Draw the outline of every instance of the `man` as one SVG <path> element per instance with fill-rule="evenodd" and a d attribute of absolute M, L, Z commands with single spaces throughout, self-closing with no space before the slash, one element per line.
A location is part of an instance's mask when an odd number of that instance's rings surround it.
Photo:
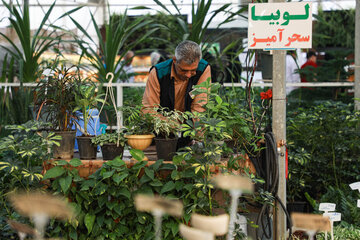
<path fill-rule="evenodd" d="M 315 79 L 314 69 L 318 67 L 316 62 L 317 58 L 316 53 L 313 51 L 309 51 L 307 54 L 307 60 L 301 67 L 302 70 L 306 69 L 311 71 L 307 73 L 302 72 L 304 73 L 301 74 L 301 82 L 317 81 Z"/>
<path fill-rule="evenodd" d="M 152 67 L 150 71 L 142 101 L 143 107 L 143 112 L 153 112 L 155 107 L 161 106 L 170 110 L 177 110 L 183 112 L 187 111 L 196 112 L 200 112 L 204 111 L 203 105 L 205 104 L 204 99 L 206 98 L 206 94 L 200 94 L 194 97 L 190 94 L 194 85 L 199 85 L 211 76 L 210 70 L 210 66 L 206 61 L 202 59 L 202 55 L 201 50 L 198 44 L 187 40 L 180 43 L 175 50 L 175 56 L 171 59 L 160 63 Z M 183 147 L 190 143 L 190 138 L 180 138 L 178 141 L 178 148 Z"/>
<path fill-rule="evenodd" d="M 296 55 L 295 51 L 289 51 L 287 55 L 286 56 L 286 82 L 289 83 L 300 83 L 300 76 L 298 72 L 299 67 L 296 60 Z M 288 95 L 294 90 L 298 88 L 299 87 L 295 87 L 291 86 L 292 87 L 286 87 L 286 95 Z"/>
<path fill-rule="evenodd" d="M 187 40 L 180 43 L 175 50 L 175 56 L 171 59 L 153 66 L 150 71 L 142 101 L 143 107 L 143 112 L 152 112 L 154 107 L 165 107 L 171 110 L 198 112 L 204 111 L 203 106 L 204 95 L 199 95 L 192 98 L 190 93 L 194 86 L 206 81 L 207 78 L 211 77 L 209 64 L 204 60 L 202 58 L 201 50 L 198 44 Z"/>
<path fill-rule="evenodd" d="M 122 72 L 120 75 L 125 77 L 125 82 L 132 83 L 134 83 L 135 78 L 134 77 L 135 74 L 132 65 L 132 61 L 134 56 L 134 52 L 132 51 L 128 51 L 124 56 Z M 115 71 L 115 72 L 119 71 L 121 66 L 120 63 Z M 118 83 L 120 81 L 119 79 Z"/>

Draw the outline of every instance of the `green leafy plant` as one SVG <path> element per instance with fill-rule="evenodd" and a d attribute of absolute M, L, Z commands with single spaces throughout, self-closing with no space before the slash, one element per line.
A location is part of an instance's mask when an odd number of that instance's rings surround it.
<path fill-rule="evenodd" d="M 72 129 L 74 116 L 73 112 L 76 106 L 75 99 L 75 91 L 76 83 L 80 81 L 80 73 L 78 68 L 74 66 L 67 68 L 65 65 L 57 66 L 57 60 L 55 60 L 54 64 L 43 71 L 44 78 L 40 80 L 36 88 L 36 93 L 34 101 L 34 109 L 37 114 L 37 118 L 41 115 L 46 116 L 45 120 L 52 123 L 52 124 L 56 130 L 64 131 L 68 131 Z"/>
<path fill-rule="evenodd" d="M 355 9 L 330 11 L 325 11 L 320 8 L 318 14 L 314 16 L 317 20 L 314 25 L 314 48 L 335 47 L 339 47 L 354 48 L 355 26 Z"/>
<path fill-rule="evenodd" d="M 20 71 L 19 72 L 19 78 L 21 82 L 34 82 L 39 76 L 40 56 L 60 41 L 61 36 L 56 36 L 56 27 L 48 33 L 49 28 L 46 24 L 55 5 L 55 1 L 46 13 L 37 29 L 39 29 L 33 34 L 31 33 L 30 24 L 29 3 L 25 1 L 22 8 L 18 5 L 9 5 L 6 1 L 2 0 L 2 2 L 10 14 L 9 20 L 17 35 L 20 41 L 20 49 L 17 44 L 4 34 L 0 33 L 1 36 L 11 45 L 12 49 L 4 46 L 0 46 L 10 53 L 13 58 L 18 62 Z"/>
<path fill-rule="evenodd" d="M 152 114 L 148 113 L 143 113 L 141 110 L 142 106 L 131 107 L 127 107 L 127 106 L 123 108 L 124 113 L 129 115 L 129 116 L 125 121 L 125 126 L 127 129 L 127 134 L 141 135 L 148 134 L 152 134 L 154 129 L 153 118 Z"/>
<path fill-rule="evenodd" d="M 293 165 L 302 176 L 293 174 L 294 177 L 303 179 L 305 187 L 304 192 L 307 192 L 317 200 L 325 193 L 329 185 L 338 188 L 343 184 L 347 184 L 358 181 L 359 173 L 357 167 L 358 155 L 360 150 L 359 145 L 360 136 L 358 131 L 359 117 L 359 112 L 354 110 L 353 104 L 346 104 L 339 102 L 328 101 L 318 103 L 309 108 L 299 108 L 288 113 L 287 131 L 288 143 L 289 159 L 295 159 L 297 153 L 305 153 L 306 159 L 302 165 Z"/>
<path fill-rule="evenodd" d="M 154 132 L 158 135 L 156 136 L 168 139 L 169 138 L 173 138 L 177 136 L 181 129 L 181 124 L 186 118 L 187 120 L 187 115 L 179 111 L 175 110 L 171 111 L 165 108 L 158 107 L 153 110 L 157 113 L 153 113 L 153 118 Z"/>
<path fill-rule="evenodd" d="M 69 16 L 78 29 L 90 40 L 92 44 L 90 44 L 77 36 L 74 36 L 76 42 L 82 50 L 84 55 L 91 61 L 91 65 L 97 70 L 97 79 L 101 82 L 106 82 L 106 75 L 110 72 L 114 73 L 114 79 L 117 80 L 122 72 L 124 64 L 121 60 L 129 50 L 132 50 L 138 44 L 145 41 L 149 41 L 152 33 L 156 31 L 156 28 L 152 29 L 139 38 L 134 41 L 129 45 L 125 45 L 125 41 L 136 31 L 151 23 L 151 21 L 139 18 L 127 26 L 127 10 L 125 13 L 116 18 L 114 18 L 109 15 L 108 24 L 105 25 L 105 36 L 101 34 L 101 30 L 98 25 L 92 13 L 90 15 L 93 26 L 95 29 L 97 38 L 93 39 L 86 30 L 76 20 Z M 117 54 L 121 55 L 117 61 Z M 118 67 L 119 71 L 115 71 Z"/>
<path fill-rule="evenodd" d="M 127 140 L 124 136 L 124 132 L 121 130 L 119 130 L 119 131 L 111 133 L 107 133 L 95 136 L 95 137 L 91 140 L 93 144 L 102 146 L 105 144 L 114 143 L 124 147 Z"/>
<path fill-rule="evenodd" d="M 310 160 L 311 156 L 305 149 L 301 148 L 296 148 L 289 156 L 288 175 L 288 179 L 286 187 L 287 189 L 287 201 L 292 202 L 304 200 L 304 196 L 306 184 L 305 179 L 311 178 L 311 172 L 305 170 L 304 166 L 308 164 Z M 293 142 L 288 142 L 287 146 L 293 150 Z"/>
<path fill-rule="evenodd" d="M 14 212 L 7 199 L 8 194 L 17 190 L 29 190 L 44 187 L 40 182 L 43 176 L 42 173 L 41 175 L 43 162 L 49 160 L 52 156 L 51 152 L 47 151 L 54 145 L 58 145 L 59 137 L 51 132 L 47 132 L 44 128 L 49 128 L 50 124 L 36 121 L 29 121 L 21 125 L 11 125 L 6 127 L 10 133 L 9 135 L 0 139 L 0 217 L 0 227 L 2 231 L 0 235 L 3 238 L 11 239 L 12 232 L 6 224 L 6 218 L 17 219 L 21 217 L 18 214 Z"/>
<path fill-rule="evenodd" d="M 360 238 L 360 230 L 358 226 L 357 225 L 349 224 L 343 222 L 342 221 L 340 225 L 334 226 L 334 240 L 343 240 L 341 239 L 355 240 Z M 316 239 L 323 240 L 325 240 L 325 233 L 319 233 L 316 235 Z"/>
<path fill-rule="evenodd" d="M 200 104 L 204 104 L 205 112 L 196 112 L 192 113 L 192 119 L 187 120 L 183 126 L 184 136 L 190 136 L 198 141 L 202 141 L 204 145 L 211 144 L 215 142 L 224 140 L 232 137 L 225 131 L 226 127 L 226 123 L 220 118 L 224 113 L 228 115 L 228 104 L 224 102 L 218 94 L 218 90 L 220 87 L 220 83 L 211 83 L 210 78 L 198 85 L 194 86 L 193 94 L 196 95 L 202 94 L 205 97 L 199 101 Z M 195 121 L 191 120 L 194 119 Z"/>
<path fill-rule="evenodd" d="M 40 173 L 42 162 L 51 159 L 51 153 L 47 149 L 53 145 L 59 145 L 59 136 L 55 136 L 55 134 L 51 132 L 47 132 L 44 128 L 51 126 L 52 124 L 34 121 L 28 121 L 27 123 L 20 125 L 11 125 L 6 127 L 13 132 L 6 137 L 2 138 L 0 145 L 0 154 L 2 160 L 1 165 L 1 170 L 5 169 L 11 173 L 15 170 L 22 174 L 25 180 L 27 180 L 27 184 L 35 180 L 40 180 L 42 176 Z M 27 185 L 23 185 L 24 188 Z"/>
<path fill-rule="evenodd" d="M 178 41 L 177 36 L 175 36 L 169 31 L 163 28 L 162 26 L 165 26 L 169 29 L 175 29 L 177 28 L 180 32 L 180 26 L 177 21 L 176 17 L 167 14 L 163 12 L 158 12 L 155 14 L 148 14 L 140 16 L 131 16 L 126 19 L 126 25 L 130 25 L 140 17 L 144 19 L 144 21 L 149 21 L 150 23 L 138 29 L 125 41 L 125 45 L 129 45 L 136 41 L 149 31 L 152 31 L 153 29 L 157 29 L 152 36 L 152 41 L 146 41 L 142 42 L 135 46 L 133 50 L 156 49 L 168 49 L 169 52 L 173 51 L 167 43 L 173 43 Z M 114 14 L 113 13 L 112 18 L 120 18 L 121 16 Z M 181 17 L 186 21 L 186 16 Z"/>
<path fill-rule="evenodd" d="M 97 89 L 94 83 L 92 82 L 86 82 L 79 79 L 77 79 L 75 89 L 75 100 L 76 106 L 74 110 L 73 109 L 74 112 L 80 110 L 82 114 L 82 116 L 84 123 L 84 128 L 81 128 L 79 122 L 78 124 L 77 119 L 75 122 L 78 127 L 85 137 L 86 136 L 90 136 L 89 132 L 88 131 L 88 124 L 90 120 L 91 118 L 92 120 L 92 113 L 99 103 L 103 103 L 102 94 L 97 95 L 96 93 L 96 89 Z"/>
<path fill-rule="evenodd" d="M 325 194 L 323 194 L 318 202 L 330 202 L 336 204 L 336 212 L 340 212 L 342 214 L 341 221 L 350 224 L 357 226 L 360 222 L 360 214 L 359 210 L 357 206 L 357 201 L 360 197 L 359 192 L 351 190 L 349 186 L 344 184 L 338 188 L 333 186 L 329 186 Z"/>
<path fill-rule="evenodd" d="M 222 25 L 230 22 L 236 19 L 234 18 L 240 15 L 247 10 L 243 8 L 235 12 L 231 12 L 230 8 L 231 4 L 224 4 L 214 11 L 210 11 L 210 7 L 212 3 L 212 0 L 199 0 L 196 5 L 194 1 L 192 3 L 191 17 L 191 21 L 190 25 L 182 18 L 182 14 L 179 8 L 174 1 L 171 1 L 172 5 L 176 11 L 176 15 L 171 12 L 167 7 L 158 0 L 154 0 L 154 2 L 169 14 L 175 17 L 180 27 L 180 29 L 176 26 L 175 28 L 171 28 L 172 25 L 161 25 L 164 29 L 170 32 L 174 37 L 175 35 L 179 42 L 174 42 L 172 43 L 174 47 L 171 49 L 175 49 L 176 44 L 183 40 L 190 40 L 195 42 L 199 44 L 202 43 L 208 43 L 203 45 L 203 52 L 206 53 L 211 46 L 211 43 L 219 39 L 219 35 L 217 37 L 206 35 L 206 32 L 215 17 L 225 12 L 225 19 L 215 28 L 219 30 Z M 214 40 L 211 40 L 211 36 Z"/>

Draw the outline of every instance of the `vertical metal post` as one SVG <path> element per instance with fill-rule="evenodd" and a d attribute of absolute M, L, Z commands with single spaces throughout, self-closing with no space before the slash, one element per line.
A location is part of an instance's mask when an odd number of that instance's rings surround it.
<path fill-rule="evenodd" d="M 116 93 L 117 99 L 117 107 L 122 107 L 123 105 L 123 86 L 119 84 L 116 85 L 117 95 Z M 120 112 L 119 110 L 121 126 L 123 126 L 123 114 L 122 109 Z M 118 127 L 120 127 L 119 125 Z"/>
<path fill-rule="evenodd" d="M 272 81 L 273 87 L 273 97 L 272 124 L 273 132 L 277 141 L 282 140 L 286 140 L 286 73 L 285 69 L 286 65 L 285 60 L 286 50 L 274 50 L 273 57 L 273 77 Z M 279 203 L 276 203 L 275 216 L 274 223 L 275 221 L 275 226 L 273 239 L 286 239 L 286 216 Z M 280 150 L 281 152 L 279 156 L 279 184 L 278 195 L 283 204 L 286 206 L 286 190 L 285 167 L 285 148 L 283 145 Z M 285 0 L 269 0 L 269 3 L 274 2 L 285 2 Z"/>
<path fill-rule="evenodd" d="M 354 95 L 356 99 L 360 99 L 360 0 L 356 0 L 356 4 L 355 23 L 355 40 L 354 38 L 355 44 L 355 68 L 354 72 L 355 76 L 355 93 Z M 356 110 L 360 110 L 360 100 L 355 100 L 355 108 Z"/>
<path fill-rule="evenodd" d="M 282 140 L 286 140 L 286 95 L 285 60 L 286 50 L 275 50 L 273 56 L 273 101 L 272 120 L 272 124 L 273 132 L 275 135 L 276 141 Z M 286 206 L 286 189 L 285 166 L 285 148 L 283 145 L 280 149 L 279 162 L 279 184 L 278 195 L 283 204 Z M 273 239 L 286 239 L 286 216 L 279 203 L 276 203 L 276 215 L 275 223 L 276 229 L 274 229 L 275 235 Z"/>

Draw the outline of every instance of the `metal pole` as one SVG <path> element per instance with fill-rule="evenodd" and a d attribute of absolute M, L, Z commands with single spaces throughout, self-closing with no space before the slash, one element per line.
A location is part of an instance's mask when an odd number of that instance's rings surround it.
<path fill-rule="evenodd" d="M 117 94 L 117 107 L 122 107 L 123 105 L 123 86 L 119 85 L 116 86 Z M 120 119 L 121 126 L 123 126 L 123 112 L 121 109 L 119 112 L 121 121 Z M 119 125 L 118 127 L 120 127 Z"/>
<path fill-rule="evenodd" d="M 355 93 L 354 95 L 356 99 L 360 99 L 360 0 L 356 0 L 356 5 L 355 24 L 355 40 L 354 38 L 355 44 L 355 72 L 354 70 L 355 78 Z M 355 100 L 355 108 L 356 110 L 360 110 L 360 100 Z"/>
<path fill-rule="evenodd" d="M 273 132 L 275 136 L 277 142 L 286 139 L 286 97 L 285 68 L 285 59 L 286 51 L 282 50 L 275 50 L 273 56 L 273 97 L 272 124 Z M 285 167 L 285 147 L 281 145 L 280 149 L 279 162 L 279 184 L 278 195 L 283 204 L 286 206 L 286 190 Z M 286 235 L 286 216 L 279 203 L 277 201 L 275 210 L 276 214 L 275 224 L 276 226 L 274 239 L 285 239 Z"/>
<path fill-rule="evenodd" d="M 286 50 L 274 50 L 273 57 L 273 95 L 272 126 L 274 135 L 277 142 L 281 140 L 286 140 L 286 76 L 285 68 L 286 66 L 285 60 Z M 275 226 L 273 239 L 286 239 L 286 216 L 280 204 L 276 201 L 275 218 Z M 283 145 L 280 149 L 279 162 L 279 185 L 278 194 L 279 198 L 286 207 L 286 190 L 285 167 L 285 148 Z M 285 2 L 285 0 L 269 0 L 269 2 Z"/>

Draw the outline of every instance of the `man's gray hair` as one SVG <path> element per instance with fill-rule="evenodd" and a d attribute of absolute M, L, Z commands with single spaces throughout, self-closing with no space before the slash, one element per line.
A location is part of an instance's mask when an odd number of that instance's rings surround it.
<path fill-rule="evenodd" d="M 198 44 L 194 42 L 189 40 L 185 40 L 179 44 L 178 45 L 175 50 L 175 56 L 177 61 L 179 62 L 184 61 L 185 63 L 190 65 L 196 61 L 199 61 L 202 57 L 202 53 L 200 48 Z"/>

